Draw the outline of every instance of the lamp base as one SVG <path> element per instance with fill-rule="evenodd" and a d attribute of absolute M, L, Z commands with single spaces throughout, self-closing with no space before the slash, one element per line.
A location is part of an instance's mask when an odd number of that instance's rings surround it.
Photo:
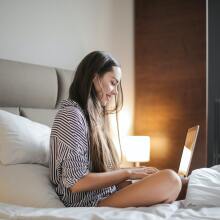
<path fill-rule="evenodd" d="M 140 162 L 135 162 L 135 167 L 140 167 Z"/>

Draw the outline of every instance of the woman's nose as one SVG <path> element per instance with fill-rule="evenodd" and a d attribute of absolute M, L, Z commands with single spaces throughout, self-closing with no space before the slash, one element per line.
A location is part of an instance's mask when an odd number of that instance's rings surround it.
<path fill-rule="evenodd" d="M 118 90 L 116 86 L 112 92 L 113 95 L 117 95 L 118 94 Z"/>

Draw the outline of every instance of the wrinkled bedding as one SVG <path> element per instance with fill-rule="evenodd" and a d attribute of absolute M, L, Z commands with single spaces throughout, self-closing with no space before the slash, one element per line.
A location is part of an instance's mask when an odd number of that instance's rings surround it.
<path fill-rule="evenodd" d="M 82 208 L 30 208 L 0 203 L 0 219 L 16 219 L 23 220 L 32 219 L 41 220 L 56 219 L 87 220 L 103 219 L 118 220 L 126 219 L 127 220 L 156 220 L 165 219 L 170 220 L 177 219 L 199 219 L 197 220 L 206 219 L 215 220 L 220 219 L 220 207 L 189 207 L 185 208 L 182 201 L 177 201 L 171 204 L 162 204 L 149 207 L 132 208 L 112 208 L 108 207 Z"/>
<path fill-rule="evenodd" d="M 18 206 L 4 203 L 0 203 L 0 219 L 17 219 L 21 220 L 26 219 L 44 220 L 53 219 L 89 220 L 102 219 L 118 220 L 120 219 L 133 220 L 131 219 L 140 220 L 158 220 L 163 219 L 172 220 L 195 219 L 220 220 L 220 165 L 210 168 L 204 168 L 193 171 L 190 178 L 186 199 L 185 200 L 177 201 L 171 204 L 160 204 L 149 207 L 144 207 L 134 208 L 136 207 L 124 208 L 98 207 L 88 208 L 90 207 L 72 208 L 35 208 Z"/>

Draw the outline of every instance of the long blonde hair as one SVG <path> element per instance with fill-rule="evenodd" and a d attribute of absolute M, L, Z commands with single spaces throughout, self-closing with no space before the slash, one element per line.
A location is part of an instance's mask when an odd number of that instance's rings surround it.
<path fill-rule="evenodd" d="M 86 56 L 80 63 L 76 70 L 74 79 L 70 87 L 69 92 L 69 98 L 77 102 L 81 107 L 84 111 L 86 116 L 89 127 L 90 155 L 91 159 L 92 171 L 95 172 L 102 172 L 118 168 L 120 162 L 117 154 L 116 149 L 112 140 L 109 121 L 109 114 L 115 113 L 117 117 L 117 115 L 123 104 L 123 94 L 122 90 L 121 83 L 119 83 L 118 93 L 115 99 L 115 102 L 113 108 L 105 107 L 101 106 L 99 101 L 94 87 L 93 80 L 96 73 L 101 78 L 106 72 L 111 71 L 113 66 L 121 67 L 116 60 L 109 54 L 101 51 L 94 51 Z"/>

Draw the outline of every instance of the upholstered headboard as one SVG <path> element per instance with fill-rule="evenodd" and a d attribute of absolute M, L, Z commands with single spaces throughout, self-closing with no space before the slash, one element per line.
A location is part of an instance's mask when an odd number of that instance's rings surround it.
<path fill-rule="evenodd" d="M 58 107 L 61 100 L 68 97 L 68 92 L 71 81 L 72 82 L 74 75 L 73 71 L 38 65 L 0 59 L 0 108 L 7 111 L 23 116 L 35 121 L 51 126 Z"/>

